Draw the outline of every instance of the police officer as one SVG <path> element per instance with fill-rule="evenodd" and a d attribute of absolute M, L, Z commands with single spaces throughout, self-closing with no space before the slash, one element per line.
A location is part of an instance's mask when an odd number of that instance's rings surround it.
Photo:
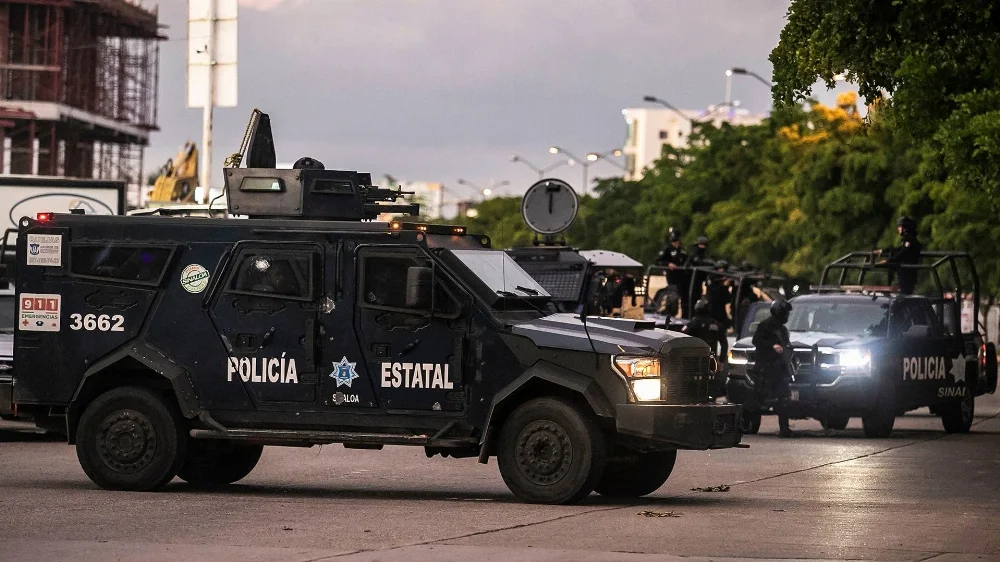
<path fill-rule="evenodd" d="M 898 266 L 903 265 L 915 265 L 919 263 L 920 254 L 922 250 L 922 243 L 917 239 L 916 224 L 914 219 L 908 216 L 903 216 L 897 222 L 897 231 L 901 239 L 900 245 L 890 250 L 890 257 L 882 262 Z M 917 281 L 917 269 L 900 268 L 898 274 L 900 293 L 905 294 L 913 294 Z"/>
<path fill-rule="evenodd" d="M 789 332 L 786 325 L 793 305 L 783 299 L 772 303 L 770 310 L 771 315 L 759 324 L 752 340 L 756 350 L 755 370 L 758 387 L 758 393 L 764 400 L 769 399 L 777 401 L 775 408 L 779 421 L 779 436 L 784 437 L 792 436 L 787 415 L 787 402 L 790 398 L 790 383 L 792 375 L 792 351 L 789 338 Z"/>
<path fill-rule="evenodd" d="M 674 287 L 680 299 L 681 308 L 685 319 L 687 316 L 690 279 L 690 273 L 686 268 L 688 260 L 688 255 L 682 247 L 682 234 L 680 230 L 671 227 L 667 244 L 661 251 L 657 259 L 657 264 L 669 268 L 666 275 L 668 285 Z M 673 310 L 673 306 L 668 306 L 668 310 Z"/>
<path fill-rule="evenodd" d="M 699 236 L 696 240 L 696 245 L 692 248 L 687 260 L 686 265 L 691 266 L 710 266 L 715 263 L 709 258 L 708 253 L 709 239 L 705 236 Z"/>
<path fill-rule="evenodd" d="M 720 276 L 711 278 L 708 284 L 707 290 L 711 316 L 723 326 L 724 330 L 728 330 L 731 325 L 731 321 L 727 312 L 727 305 L 731 304 L 733 296 L 732 287 L 732 278 Z M 720 273 L 726 273 L 729 263 L 725 260 L 719 260 L 715 265 L 716 271 Z"/>
<path fill-rule="evenodd" d="M 682 332 L 702 340 L 710 346 L 712 353 L 716 354 L 720 366 L 719 373 L 721 380 L 716 380 L 712 396 L 721 396 L 724 392 L 726 371 L 724 367 L 728 353 L 728 343 L 725 326 L 712 317 L 710 301 L 703 298 L 694 305 L 694 316 L 687 325 L 682 328 Z"/>
<path fill-rule="evenodd" d="M 699 236 L 696 240 L 695 246 L 691 248 L 685 267 L 710 267 L 714 265 L 714 261 L 709 258 L 708 251 L 709 239 L 704 236 Z M 689 300 L 695 302 L 703 296 L 703 290 L 702 286 L 706 280 L 706 275 L 702 272 L 690 272 L 693 278 L 691 282 L 692 291 L 682 291 L 682 295 L 689 292 Z M 687 310 L 687 306 L 683 306 L 684 317 L 688 318 L 689 311 Z"/>

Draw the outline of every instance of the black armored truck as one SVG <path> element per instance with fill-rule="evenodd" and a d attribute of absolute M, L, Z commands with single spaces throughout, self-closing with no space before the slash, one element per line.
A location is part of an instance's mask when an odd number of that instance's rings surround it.
<path fill-rule="evenodd" d="M 293 169 L 276 169 L 269 119 L 256 111 L 242 148 L 223 171 L 231 218 L 47 214 L 19 219 L 14 401 L 43 427 L 65 433 L 87 475 L 103 489 L 156 490 L 177 476 L 195 486 L 235 483 L 253 470 L 264 446 L 307 446 L 336 443 L 350 449 L 380 449 L 386 445 L 422 446 L 428 456 L 497 458 L 502 478 L 518 497 L 529 502 L 570 503 L 592 493 L 635 498 L 652 492 L 667 480 L 679 449 L 706 450 L 740 446 L 739 406 L 708 403 L 712 364 L 707 346 L 698 339 L 658 330 L 646 322 L 555 313 L 549 294 L 502 251 L 491 249 L 489 237 L 472 235 L 460 227 L 373 220 L 382 216 L 415 212 L 414 206 L 394 204 L 401 192 L 373 187 L 367 174 L 326 169 L 314 159 L 300 159 Z M 51 258 L 43 264 L 30 259 L 30 245 Z"/>
<path fill-rule="evenodd" d="M 861 417 L 865 436 L 886 437 L 892 432 L 896 416 L 925 406 L 941 418 L 946 433 L 967 433 L 973 422 L 975 397 L 997 391 L 997 357 L 994 345 L 984 340 L 979 321 L 979 282 L 972 258 L 963 252 L 922 252 L 920 263 L 894 267 L 880 262 L 872 252 L 853 252 L 829 264 L 813 294 L 791 298 L 792 311 L 787 324 L 793 349 L 788 359 L 794 364 L 789 407 L 791 417 L 819 419 L 825 429 L 840 430 L 847 426 L 851 417 Z M 756 434 L 761 417 L 773 407 L 759 392 L 758 382 L 769 374 L 757 368 L 752 338 L 758 325 L 769 313 L 767 302 L 751 305 L 736 344 L 730 349 L 728 391 L 730 401 L 745 405 L 742 431 Z M 915 294 L 902 294 L 892 280 L 908 272 L 919 280 Z M 962 302 L 968 302 L 969 317 L 963 320 Z"/>

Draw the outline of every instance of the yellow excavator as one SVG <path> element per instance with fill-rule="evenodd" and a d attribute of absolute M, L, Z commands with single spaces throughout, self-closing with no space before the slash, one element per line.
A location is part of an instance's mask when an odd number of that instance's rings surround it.
<path fill-rule="evenodd" d="M 187 142 L 177 155 L 162 167 L 150 195 L 150 202 L 193 203 L 195 198 L 195 189 L 198 184 L 198 151 L 194 142 Z"/>

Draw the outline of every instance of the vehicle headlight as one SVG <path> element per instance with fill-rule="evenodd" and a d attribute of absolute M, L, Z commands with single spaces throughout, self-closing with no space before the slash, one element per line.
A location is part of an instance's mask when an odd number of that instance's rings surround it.
<path fill-rule="evenodd" d="M 660 363 L 658 359 L 645 357 L 615 357 L 615 363 L 620 371 L 628 378 L 651 378 L 660 376 Z"/>
<path fill-rule="evenodd" d="M 663 399 L 660 363 L 659 359 L 646 357 L 614 357 L 614 364 L 617 370 L 625 379 L 637 401 L 658 401 Z"/>
<path fill-rule="evenodd" d="M 733 350 L 729 350 L 728 355 L 728 363 L 731 365 L 743 365 L 748 364 L 748 357 L 746 352 L 741 350 L 742 351 L 734 352 Z"/>
<path fill-rule="evenodd" d="M 842 350 L 839 354 L 839 364 L 843 370 L 870 372 L 871 362 L 871 352 L 857 349 Z"/>

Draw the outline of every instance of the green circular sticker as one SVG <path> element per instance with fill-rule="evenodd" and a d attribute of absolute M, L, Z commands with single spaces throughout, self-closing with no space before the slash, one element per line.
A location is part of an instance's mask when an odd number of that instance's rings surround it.
<path fill-rule="evenodd" d="M 191 293 L 201 293 L 207 286 L 210 279 L 210 272 L 202 266 L 197 264 L 193 264 L 184 268 L 181 274 L 180 281 L 183 288 Z"/>

